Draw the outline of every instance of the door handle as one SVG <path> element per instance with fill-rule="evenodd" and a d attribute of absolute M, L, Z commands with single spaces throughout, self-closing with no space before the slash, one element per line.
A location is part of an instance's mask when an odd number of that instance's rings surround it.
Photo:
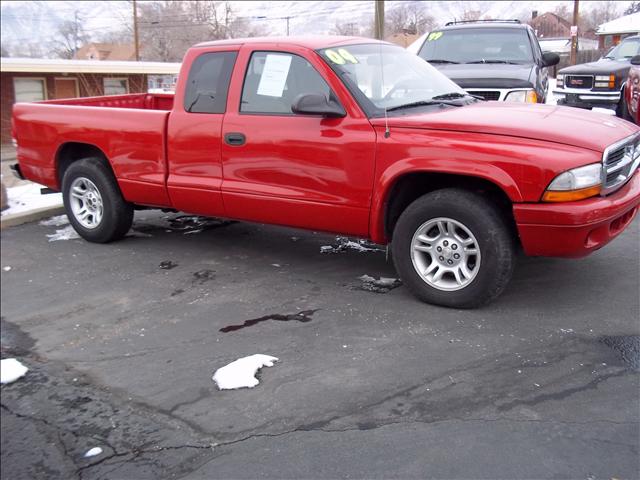
<path fill-rule="evenodd" d="M 224 137 L 225 143 L 232 146 L 240 146 L 245 144 L 246 138 L 244 134 L 236 132 L 225 133 Z"/>

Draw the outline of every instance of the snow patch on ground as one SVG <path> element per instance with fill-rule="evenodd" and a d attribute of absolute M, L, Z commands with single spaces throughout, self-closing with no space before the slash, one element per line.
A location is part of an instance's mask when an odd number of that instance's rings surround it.
<path fill-rule="evenodd" d="M 363 238 L 356 241 L 350 239 L 346 237 L 336 236 L 336 244 L 332 245 L 320 246 L 320 253 L 330 254 L 346 252 L 348 250 L 354 250 L 362 253 L 367 252 L 382 252 L 385 250 Z"/>
<path fill-rule="evenodd" d="M 78 234 L 71 225 L 70 225 L 62 229 L 57 229 L 55 233 L 45 235 L 49 238 L 49 242 L 74 239 L 80 238 Z"/>
<path fill-rule="evenodd" d="M 400 279 L 389 277 L 380 277 L 377 279 L 371 276 L 365 274 L 359 277 L 359 280 L 363 283 L 357 287 L 358 289 L 368 291 L 375 293 L 388 293 L 389 291 L 402 285 L 402 283 Z"/>
<path fill-rule="evenodd" d="M 69 224 L 69 220 L 66 214 L 62 215 L 54 216 L 47 219 L 41 221 L 41 222 L 38 223 L 43 226 L 55 226 L 57 227 Z"/>
<path fill-rule="evenodd" d="M 3 211 L 0 215 L 5 216 L 47 207 L 62 207 L 63 203 L 61 193 L 41 195 L 40 190 L 44 186 L 34 183 L 12 187 L 7 189 L 8 202 L 9 208 Z"/>
<path fill-rule="evenodd" d="M 253 355 L 241 358 L 217 370 L 211 379 L 218 385 L 219 390 L 246 388 L 252 388 L 259 384 L 259 380 L 255 376 L 258 370 L 265 366 L 270 367 L 280 360 L 272 356 L 261 354 L 255 354 Z"/>
<path fill-rule="evenodd" d="M 28 368 L 20 362 L 14 358 L 10 358 L 6 359 L 2 359 L 0 362 L 0 384 L 7 384 L 15 381 L 23 376 L 28 372 Z"/>
<path fill-rule="evenodd" d="M 86 458 L 97 456 L 103 452 L 102 448 L 98 447 L 93 447 L 84 454 L 83 457 Z"/>

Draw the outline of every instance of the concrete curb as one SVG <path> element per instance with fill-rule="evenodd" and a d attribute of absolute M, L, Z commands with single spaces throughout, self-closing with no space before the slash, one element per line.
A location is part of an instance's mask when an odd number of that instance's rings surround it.
<path fill-rule="evenodd" d="M 64 205 L 54 205 L 8 215 L 2 216 L 0 219 L 0 230 L 4 230 L 6 228 L 15 226 L 36 221 L 56 215 L 59 215 L 65 213 Z"/>

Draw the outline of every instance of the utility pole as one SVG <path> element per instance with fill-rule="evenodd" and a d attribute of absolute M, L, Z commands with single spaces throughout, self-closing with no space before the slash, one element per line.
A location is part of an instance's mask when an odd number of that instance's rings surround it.
<path fill-rule="evenodd" d="M 380 40 L 384 40 L 384 0 L 375 0 L 375 38 Z"/>
<path fill-rule="evenodd" d="M 137 11 L 137 7 L 136 0 L 133 0 L 133 19 L 134 39 L 135 57 L 136 61 L 140 61 L 139 50 L 139 41 L 138 30 Z"/>
<path fill-rule="evenodd" d="M 570 61 L 570 65 L 574 65 L 577 63 L 578 45 L 578 33 L 579 11 L 579 0 L 574 0 L 573 23 L 571 27 L 571 46 Z"/>
<path fill-rule="evenodd" d="M 287 19 L 286 20 L 286 35 L 289 36 L 290 34 L 290 19 L 293 17 L 289 16 L 287 16 L 283 18 Z"/>

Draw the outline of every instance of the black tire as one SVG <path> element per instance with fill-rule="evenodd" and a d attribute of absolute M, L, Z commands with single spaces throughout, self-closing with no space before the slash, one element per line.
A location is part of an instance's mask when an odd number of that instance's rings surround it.
<path fill-rule="evenodd" d="M 132 226 L 134 211 L 133 205 L 124 200 L 114 175 L 104 159 L 96 157 L 90 157 L 73 162 L 64 173 L 62 184 L 63 201 L 70 223 L 79 235 L 86 240 L 95 243 L 106 243 L 123 238 Z M 93 183 L 100 195 L 102 202 L 102 217 L 93 228 L 88 228 L 82 225 L 73 210 L 70 189 L 75 180 L 85 178 Z"/>
<path fill-rule="evenodd" d="M 399 275 L 410 291 L 421 300 L 428 303 L 455 308 L 475 308 L 487 303 L 498 297 L 504 290 L 509 282 L 515 266 L 515 243 L 511 229 L 504 217 L 496 206 L 481 195 L 469 191 L 457 189 L 441 189 L 422 196 L 409 205 L 401 215 L 394 229 L 392 245 L 393 260 Z M 466 286 L 457 290 L 447 291 L 436 288 L 423 279 L 417 271 L 412 259 L 414 234 L 427 223 L 438 218 L 448 218 L 463 225 L 475 238 L 479 247 L 480 257 L 475 275 Z M 445 273 L 449 278 L 453 281 L 453 274 Z"/>

